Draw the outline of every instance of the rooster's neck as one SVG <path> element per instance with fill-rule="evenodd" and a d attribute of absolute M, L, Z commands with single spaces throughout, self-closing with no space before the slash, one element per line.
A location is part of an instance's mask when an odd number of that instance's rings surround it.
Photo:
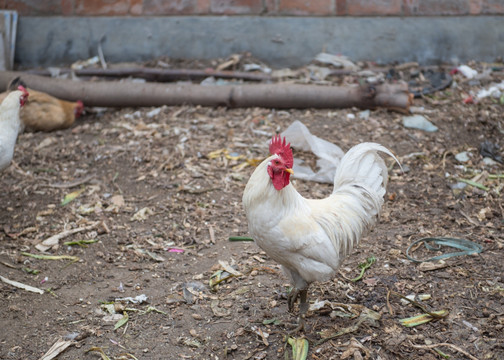
<path fill-rule="evenodd" d="M 16 106 L 10 106 L 12 107 L 4 106 L 0 107 L 0 126 L 2 129 L 0 132 L 7 133 L 13 132 L 18 133 L 20 125 L 20 120 L 19 116 L 20 110 L 20 105 Z M 11 136 L 11 134 L 7 134 L 5 135 Z"/>
<path fill-rule="evenodd" d="M 267 167 L 268 159 L 267 159 L 257 167 L 248 182 L 244 192 L 243 201 L 244 207 L 248 215 L 249 221 L 261 223 L 267 227 L 273 226 L 286 216 L 297 211 L 299 212 L 305 205 L 306 201 L 296 190 L 291 183 L 280 190 L 276 190 L 270 177 L 267 172 Z"/>

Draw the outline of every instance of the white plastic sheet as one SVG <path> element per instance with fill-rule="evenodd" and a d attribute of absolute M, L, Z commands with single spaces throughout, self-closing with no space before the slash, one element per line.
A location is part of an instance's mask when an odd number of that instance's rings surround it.
<path fill-rule="evenodd" d="M 312 152 L 318 157 L 317 162 L 317 168 L 314 172 L 309 166 L 303 164 L 303 160 L 294 158 L 294 177 L 305 180 L 326 183 L 333 183 L 336 169 L 344 153 L 339 147 L 329 142 L 311 134 L 307 127 L 301 122 L 296 120 L 282 133 L 293 148 Z"/>
<path fill-rule="evenodd" d="M 491 84 L 493 85 L 486 89 L 482 89 L 477 93 L 476 97 L 479 99 L 485 98 L 491 96 L 495 98 L 499 98 L 503 95 L 504 91 L 504 81 L 500 82 L 502 83 L 496 84 Z"/>

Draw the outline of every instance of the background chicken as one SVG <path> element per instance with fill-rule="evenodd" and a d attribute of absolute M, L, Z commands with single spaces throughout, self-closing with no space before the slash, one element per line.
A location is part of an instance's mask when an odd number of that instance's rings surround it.
<path fill-rule="evenodd" d="M 298 193 L 290 182 L 291 169 L 293 165 L 293 155 L 289 144 L 278 136 L 272 139 L 270 146 L 271 155 L 255 169 L 246 186 L 243 196 L 243 203 L 247 216 L 250 233 L 258 245 L 273 259 L 282 265 L 293 286 L 288 298 L 289 311 L 300 296 L 300 327 L 304 327 L 304 315 L 308 309 L 307 292 L 309 284 L 315 281 L 326 281 L 334 276 L 344 259 L 358 243 L 367 230 L 374 224 L 383 204 L 383 199 L 388 178 L 387 167 L 377 152 L 384 152 L 397 160 L 389 150 L 377 143 L 362 143 L 350 149 L 342 159 L 335 175 L 333 193 L 325 199 L 306 199 Z"/>
<path fill-rule="evenodd" d="M 16 141 L 21 126 L 20 115 L 20 109 L 25 103 L 28 97 L 28 93 L 24 87 L 19 86 L 19 90 L 10 92 L 3 100 L 0 105 L 0 171 L 8 167 L 12 160 Z"/>
<path fill-rule="evenodd" d="M 25 130 L 32 131 L 51 131 L 70 127 L 82 113 L 84 109 L 83 101 L 72 102 L 61 100 L 45 93 L 31 89 L 28 89 L 30 97 L 21 115 L 21 120 Z M 14 89 L 20 86 L 25 86 L 18 77 L 11 82 L 9 89 Z M 0 94 L 0 101 L 8 95 L 8 92 Z"/>

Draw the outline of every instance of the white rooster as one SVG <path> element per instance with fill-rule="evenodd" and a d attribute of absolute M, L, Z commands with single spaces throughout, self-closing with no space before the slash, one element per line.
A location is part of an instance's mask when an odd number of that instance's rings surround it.
<path fill-rule="evenodd" d="M 20 114 L 20 110 L 27 100 L 29 94 L 23 86 L 19 86 L 18 90 L 10 92 L 5 98 L 0 105 L 0 171 L 1 171 L 8 167 L 12 161 L 16 140 L 21 127 Z"/>
<path fill-rule="evenodd" d="M 289 144 L 278 135 L 272 139 L 269 150 L 272 155 L 266 159 L 255 169 L 246 186 L 243 196 L 243 203 L 246 213 L 250 233 L 260 248 L 275 261 L 281 264 L 285 272 L 292 282 L 293 287 L 288 297 L 288 306 L 290 312 L 299 296 L 300 308 L 299 330 L 304 327 L 304 316 L 308 309 L 307 292 L 309 284 L 315 281 L 327 281 L 335 275 L 344 259 L 358 243 L 368 229 L 373 226 L 382 207 L 388 178 L 387 166 L 377 152 L 383 152 L 397 160 L 389 150 L 377 143 L 362 143 L 350 149 L 342 159 L 334 177 L 334 189 L 331 195 L 324 199 L 307 199 L 300 195 L 290 182 L 293 163 L 293 155 Z"/>

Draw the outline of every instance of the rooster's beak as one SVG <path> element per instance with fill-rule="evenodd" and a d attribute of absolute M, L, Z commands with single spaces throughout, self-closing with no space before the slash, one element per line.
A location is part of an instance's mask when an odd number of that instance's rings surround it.
<path fill-rule="evenodd" d="M 294 171 L 292 169 L 288 168 L 287 168 L 284 170 L 292 175 L 294 174 Z"/>

